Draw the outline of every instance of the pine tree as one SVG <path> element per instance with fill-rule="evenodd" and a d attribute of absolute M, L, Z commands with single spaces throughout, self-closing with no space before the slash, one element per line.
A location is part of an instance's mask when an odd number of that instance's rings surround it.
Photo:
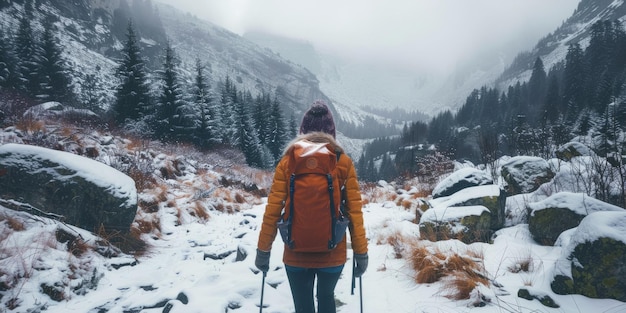
<path fill-rule="evenodd" d="M 179 81 L 179 75 L 177 67 L 177 60 L 173 49 L 168 41 L 165 48 L 165 54 L 163 68 L 159 73 L 161 77 L 160 95 L 156 104 L 155 121 L 155 134 L 159 139 L 178 141 L 191 138 L 192 125 L 191 110 L 189 106 L 183 99 L 183 93 Z"/>
<path fill-rule="evenodd" d="M 528 101 L 527 112 L 523 112 L 528 116 L 527 122 L 528 120 L 532 125 L 536 125 L 541 109 L 543 109 L 546 95 L 547 85 L 547 75 L 541 58 L 537 58 L 534 64 L 531 76 L 528 82 Z"/>
<path fill-rule="evenodd" d="M 196 59 L 196 64 L 195 68 L 196 74 L 194 82 L 192 95 L 193 97 L 193 103 L 198 113 L 197 120 L 196 118 L 194 141 L 202 147 L 209 148 L 221 142 L 220 137 L 220 121 L 214 97 L 210 89 L 209 83 L 204 73 L 204 66 L 200 60 L 201 59 Z"/>
<path fill-rule="evenodd" d="M 237 100 L 237 88 L 233 84 L 229 77 L 227 76 L 221 90 L 221 97 L 219 109 L 219 113 L 222 119 L 222 127 L 221 136 L 222 134 L 221 142 L 227 145 L 238 145 L 235 139 L 236 127 L 236 119 L 235 115 L 236 111 L 235 107 Z"/>
<path fill-rule="evenodd" d="M 567 107 L 566 117 L 571 123 L 575 120 L 580 110 L 584 108 L 584 104 L 585 92 L 584 88 L 585 84 L 586 68 L 583 57 L 583 51 L 579 44 L 576 43 L 569 46 L 566 58 L 566 63 L 564 73 L 564 84 L 563 99 L 564 103 Z"/>
<path fill-rule="evenodd" d="M 141 55 L 141 50 L 131 21 L 127 28 L 127 39 L 124 46 L 123 53 L 123 58 L 117 69 L 116 75 L 120 82 L 116 91 L 116 100 L 113 107 L 113 112 L 118 123 L 124 123 L 126 119 L 135 120 L 145 117 L 151 107 L 152 103 L 146 70 L 144 61 Z"/>
<path fill-rule="evenodd" d="M 92 111 L 96 112 L 100 110 L 99 104 L 103 102 L 103 98 L 101 94 L 101 86 L 97 76 L 94 74 L 87 74 L 82 82 L 81 87 L 82 92 L 80 95 L 80 100 L 83 107 Z M 100 70 L 100 66 L 96 66 L 96 71 Z"/>
<path fill-rule="evenodd" d="M 245 96 L 241 93 L 238 98 L 238 100 L 235 104 L 235 111 L 236 126 L 235 141 L 238 147 L 243 153 L 246 159 L 247 164 L 254 167 L 261 168 L 267 167 L 268 163 L 269 163 L 267 159 L 251 119 L 248 107 L 251 100 L 251 96 Z"/>
<path fill-rule="evenodd" d="M 41 53 L 35 39 L 30 22 L 30 19 L 25 16 L 20 19 L 20 21 L 15 39 L 16 53 L 18 59 L 17 68 L 17 88 L 33 98 L 39 91 L 38 66 Z"/>
<path fill-rule="evenodd" d="M 392 181 L 398 174 L 395 165 L 393 161 L 388 153 L 385 153 L 382 159 L 380 168 L 379 173 L 380 178 L 387 181 Z"/>
<path fill-rule="evenodd" d="M 0 30 L 0 87 L 10 88 L 14 88 L 18 85 L 16 77 L 17 76 L 15 64 L 17 63 L 17 59 L 15 55 L 15 51 L 13 49 L 14 45 L 10 34 L 6 34 Z"/>
<path fill-rule="evenodd" d="M 270 132 L 269 128 L 271 127 L 269 122 L 271 102 L 269 94 L 263 92 L 262 94 L 257 96 L 254 102 L 253 114 L 252 115 L 254 122 L 255 128 L 259 137 L 259 139 L 262 145 L 267 145 L 269 141 Z"/>
<path fill-rule="evenodd" d="M 60 46 L 52 32 L 52 25 L 46 25 L 42 39 L 41 50 L 42 54 L 38 64 L 39 90 L 38 98 L 45 101 L 73 102 L 75 98 L 71 85 L 71 81 L 65 61 L 62 56 L 62 51 Z"/>
<path fill-rule="evenodd" d="M 291 114 L 289 121 L 288 133 L 288 137 L 291 138 L 295 138 L 298 134 L 299 130 L 298 129 L 298 125 L 294 114 Z"/>
<path fill-rule="evenodd" d="M 282 154 L 282 151 L 285 145 L 287 140 L 286 127 L 284 119 L 280 108 L 280 104 L 276 96 L 271 105 L 271 109 L 269 119 L 269 138 L 267 144 L 268 147 L 274 160 L 279 160 Z"/>
<path fill-rule="evenodd" d="M 559 92 L 559 87 L 558 80 L 556 76 L 552 76 L 547 90 L 545 103 L 542 111 L 542 115 L 541 121 L 543 126 L 550 122 L 551 123 L 555 122 L 558 117 L 560 112 L 561 104 Z"/>

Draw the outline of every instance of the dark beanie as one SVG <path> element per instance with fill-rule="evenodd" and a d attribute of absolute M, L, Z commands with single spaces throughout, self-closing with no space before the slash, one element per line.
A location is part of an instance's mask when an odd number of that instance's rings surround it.
<path fill-rule="evenodd" d="M 333 136 L 334 139 L 335 135 L 335 126 L 333 118 L 331 113 L 326 103 L 322 100 L 316 100 L 307 111 L 304 115 L 300 128 L 300 134 L 306 134 L 312 132 L 323 132 Z"/>

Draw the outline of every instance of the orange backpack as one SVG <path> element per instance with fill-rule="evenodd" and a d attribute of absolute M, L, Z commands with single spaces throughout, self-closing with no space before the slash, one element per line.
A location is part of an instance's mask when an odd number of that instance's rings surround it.
<path fill-rule="evenodd" d="M 278 223 L 278 227 L 282 238 L 287 247 L 298 252 L 322 252 L 331 250 L 342 240 L 349 222 L 345 216 L 342 207 L 341 185 L 338 178 L 336 164 L 341 154 L 335 154 L 330 144 L 309 142 L 311 141 L 302 140 L 295 143 L 289 152 L 288 170 L 290 174 L 288 195 L 285 205 L 284 213 Z"/>

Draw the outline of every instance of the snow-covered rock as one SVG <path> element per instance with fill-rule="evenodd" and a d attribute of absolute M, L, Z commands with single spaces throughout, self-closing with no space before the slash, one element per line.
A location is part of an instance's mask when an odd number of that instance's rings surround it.
<path fill-rule="evenodd" d="M 592 213 L 602 211 L 623 211 L 622 208 L 606 203 L 588 196 L 582 193 L 560 192 L 540 201 L 527 204 L 530 211 L 528 222 L 530 231 L 535 241 L 541 244 L 548 245 L 553 245 L 562 232 L 572 228 L 577 227 L 583 218 Z"/>
<path fill-rule="evenodd" d="M 433 208 L 440 208 L 466 206 L 482 206 L 488 209 L 491 214 L 491 224 L 489 228 L 494 231 L 503 227 L 504 223 L 504 215 L 506 204 L 506 196 L 503 190 L 497 185 L 483 185 L 463 189 L 450 196 L 434 199 L 429 202 L 429 206 Z"/>
<path fill-rule="evenodd" d="M 488 242 L 490 235 L 491 215 L 489 209 L 483 206 L 478 205 L 476 206 L 442 207 L 429 209 L 422 215 L 419 226 L 420 234 L 420 238 L 434 241 L 445 240 L 454 238 L 468 244 L 474 242 Z"/>
<path fill-rule="evenodd" d="M 507 184 L 507 192 L 511 195 L 523 193 L 529 193 L 538 189 L 542 184 L 550 181 L 555 176 L 546 160 L 538 157 L 524 156 L 517 156 L 510 159 L 502 165 L 502 177 Z"/>
<path fill-rule="evenodd" d="M 137 210 L 137 192 L 134 180 L 128 176 L 102 163 L 70 153 L 35 146 L 20 144 L 5 144 L 0 147 L 0 198 L 13 200 L 25 203 L 31 213 L 42 214 L 48 217 L 54 216 L 68 223 L 94 232 L 103 225 L 105 229 L 112 229 L 128 232 Z"/>
<path fill-rule="evenodd" d="M 597 212 L 586 216 L 572 234 L 568 245 L 564 248 L 555 268 L 555 275 L 551 285 L 553 291 L 558 294 L 581 294 L 593 298 L 610 298 L 626 302 L 626 211 L 622 209 L 621 211 Z"/>
<path fill-rule="evenodd" d="M 569 161 L 573 158 L 579 156 L 594 156 L 595 154 L 591 149 L 582 143 L 578 142 L 569 142 L 559 147 L 555 152 L 556 157 L 560 159 L 565 161 Z"/>
<path fill-rule="evenodd" d="M 437 198 L 447 196 L 449 196 L 462 189 L 475 186 L 488 185 L 493 184 L 493 179 L 484 171 L 474 168 L 461 168 L 444 179 L 433 189 L 432 194 L 433 198 Z"/>

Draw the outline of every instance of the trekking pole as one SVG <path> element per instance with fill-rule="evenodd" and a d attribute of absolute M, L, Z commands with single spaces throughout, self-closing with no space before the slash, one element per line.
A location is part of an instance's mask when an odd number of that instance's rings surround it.
<path fill-rule="evenodd" d="M 362 281 L 362 276 L 360 276 L 359 279 L 359 285 L 360 303 L 360 313 L 363 313 L 363 298 Z"/>
<path fill-rule="evenodd" d="M 260 311 L 258 312 L 262 313 L 263 309 L 263 305 L 264 289 L 266 274 L 266 272 L 263 272 L 262 281 L 261 297 L 260 302 Z"/>
<path fill-rule="evenodd" d="M 351 295 L 354 295 L 355 283 L 356 279 L 355 274 L 356 262 L 353 256 L 352 278 L 351 291 Z"/>

